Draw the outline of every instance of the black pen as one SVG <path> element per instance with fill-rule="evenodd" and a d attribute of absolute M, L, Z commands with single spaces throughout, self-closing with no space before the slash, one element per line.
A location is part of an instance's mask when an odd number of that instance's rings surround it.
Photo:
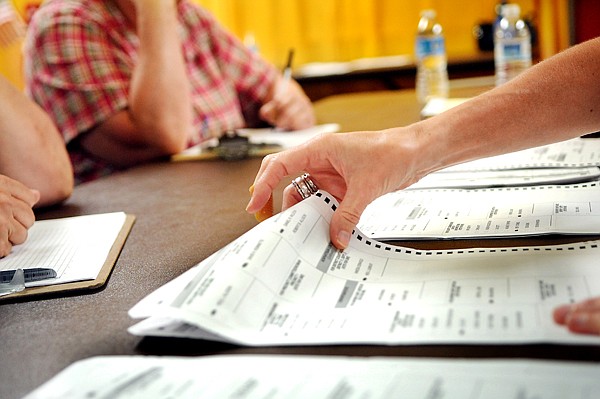
<path fill-rule="evenodd" d="M 24 278 L 24 282 L 31 282 L 43 280 L 51 278 L 56 278 L 57 274 L 55 270 L 50 268 L 30 268 L 28 269 L 23 269 Z M 3 271 L 0 271 L 0 283 L 9 283 L 14 276 L 16 270 L 7 270 Z"/>
<path fill-rule="evenodd" d="M 279 90 L 281 94 L 285 94 L 287 91 L 288 87 L 290 83 L 292 72 L 292 65 L 294 54 L 294 49 L 290 49 L 288 53 L 287 61 L 285 66 L 283 70 L 283 82 Z"/>

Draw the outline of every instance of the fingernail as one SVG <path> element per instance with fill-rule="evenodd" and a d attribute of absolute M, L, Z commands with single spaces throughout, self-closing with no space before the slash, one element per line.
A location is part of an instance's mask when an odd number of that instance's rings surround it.
<path fill-rule="evenodd" d="M 554 313 L 555 317 L 562 320 L 571 312 L 572 306 L 573 305 L 562 305 L 556 308 L 555 307 Z"/>
<path fill-rule="evenodd" d="M 346 231 L 340 231 L 337 236 L 338 243 L 344 248 L 345 248 L 348 246 L 350 239 L 350 233 Z"/>
<path fill-rule="evenodd" d="M 249 188 L 248 190 L 250 194 L 253 194 L 254 188 L 254 184 L 252 184 Z"/>
<path fill-rule="evenodd" d="M 586 330 L 588 326 L 590 318 L 588 314 L 586 313 L 579 313 L 567 316 L 568 325 L 572 328 L 579 330 Z"/>
<path fill-rule="evenodd" d="M 259 211 L 254 214 L 255 217 L 258 222 L 261 222 L 273 216 L 273 196 L 271 195 L 268 200 L 266 204 Z"/>

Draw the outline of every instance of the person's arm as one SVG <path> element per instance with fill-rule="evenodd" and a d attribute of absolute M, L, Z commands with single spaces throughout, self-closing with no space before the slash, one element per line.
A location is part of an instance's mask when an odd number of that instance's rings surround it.
<path fill-rule="evenodd" d="M 290 77 L 285 79 L 281 72 L 259 55 L 254 53 L 215 20 L 213 16 L 200 6 L 197 10 L 199 17 L 203 20 L 202 31 L 198 36 L 205 36 L 210 41 L 212 53 L 224 78 L 233 85 L 237 93 L 246 121 L 250 127 L 262 121 L 285 130 L 298 130 L 311 127 L 315 124 L 316 119 L 312 103 L 298 83 Z"/>
<path fill-rule="evenodd" d="M 388 192 L 407 187 L 429 173 L 462 162 L 568 139 L 600 129 L 600 38 L 579 45 L 540 63 L 513 80 L 442 114 L 406 127 L 400 127 L 378 132 L 362 132 L 322 136 L 303 145 L 265 158 L 255 180 L 253 193 L 247 208 L 248 212 L 255 213 L 267 202 L 272 192 L 284 177 L 309 171 L 318 187 L 329 192 L 341 201 L 340 206 L 334 214 L 330 229 L 331 240 L 336 247 L 345 248 L 352 232 L 366 206 L 376 198 Z M 301 199 L 289 185 L 285 191 L 283 204 L 286 208 Z"/>
<path fill-rule="evenodd" d="M 185 149 L 192 132 L 192 111 L 190 90 L 177 27 L 177 2 L 173 0 L 119 0 L 118 4 L 130 21 L 135 24 L 139 40 L 138 58 L 132 74 L 127 108 L 119 112 L 92 129 L 81 138 L 81 144 L 89 152 L 117 166 L 129 166 L 161 156 L 170 155 Z"/>
<path fill-rule="evenodd" d="M 15 87 L 4 79 L 0 79 L 0 174 L 4 175 L 19 181 L 26 186 L 39 191 L 40 198 L 36 205 L 43 206 L 52 204 L 62 201 L 71 195 L 73 187 L 73 174 L 71 164 L 62 138 L 50 119 L 43 110 L 27 98 Z"/>

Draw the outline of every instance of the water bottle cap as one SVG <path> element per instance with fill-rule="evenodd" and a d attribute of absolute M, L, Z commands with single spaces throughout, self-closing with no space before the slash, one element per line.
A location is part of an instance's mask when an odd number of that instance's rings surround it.
<path fill-rule="evenodd" d="M 437 13 L 436 12 L 434 9 L 425 9 L 421 11 L 420 15 L 421 17 L 425 17 L 431 19 L 436 18 Z"/>
<path fill-rule="evenodd" d="M 509 17 L 518 18 L 520 15 L 520 7 L 518 4 L 514 4 L 510 3 L 512 4 L 506 4 L 502 6 L 501 11 L 501 15 L 504 17 L 511 18 Z"/>

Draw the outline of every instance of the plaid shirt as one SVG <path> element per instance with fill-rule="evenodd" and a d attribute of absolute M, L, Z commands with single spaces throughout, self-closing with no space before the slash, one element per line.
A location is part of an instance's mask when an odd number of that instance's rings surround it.
<path fill-rule="evenodd" d="M 116 113 L 127 108 L 130 81 L 136 60 L 139 42 L 135 31 L 130 28 L 120 10 L 111 2 L 103 0 L 49 0 L 35 13 L 31 22 L 25 48 L 25 70 L 28 95 L 47 111 L 63 135 L 70 153 L 78 184 L 113 172 L 116 168 L 84 151 L 76 138 Z M 188 145 L 195 144 L 213 132 L 259 124 L 258 111 L 268 93 L 277 73 L 276 69 L 244 47 L 242 43 L 221 27 L 207 11 L 184 0 L 178 4 L 180 37 L 192 93 L 194 126 L 199 135 Z"/>

